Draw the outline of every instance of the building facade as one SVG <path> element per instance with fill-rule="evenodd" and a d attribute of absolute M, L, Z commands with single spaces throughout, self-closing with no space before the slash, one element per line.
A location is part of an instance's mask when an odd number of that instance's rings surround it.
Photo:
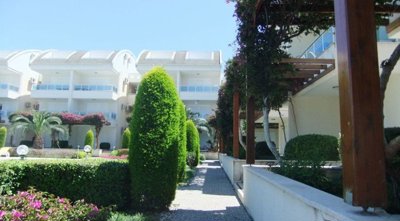
<path fill-rule="evenodd" d="M 127 119 L 131 114 L 137 89 L 142 76 L 154 66 L 164 66 L 174 80 L 181 98 L 193 111 L 198 112 L 204 117 L 210 114 L 215 106 L 221 75 L 220 52 L 192 52 L 182 51 L 178 52 L 146 51 L 142 52 L 138 59 L 128 50 L 111 51 L 70 51 L 48 50 L 44 51 L 32 50 L 13 52 L 0 52 L 0 119 L 2 124 L 9 125 L 8 116 L 14 112 L 20 111 L 27 112 L 31 111 L 66 112 L 82 115 L 93 113 L 102 113 L 111 124 L 102 128 L 99 138 L 99 143 L 109 143 L 111 147 L 119 148 L 123 131 L 128 125 Z M 82 146 L 86 132 L 91 128 L 86 125 L 73 125 L 67 143 L 72 147 Z M 5 145 L 15 146 L 19 144 L 21 140 L 30 140 L 33 135 L 25 134 L 20 134 L 11 140 L 9 135 Z M 166 54 L 173 54 L 173 65 L 169 64 L 162 56 Z M 50 147 L 51 140 L 49 136 L 45 138 L 45 147 Z"/>

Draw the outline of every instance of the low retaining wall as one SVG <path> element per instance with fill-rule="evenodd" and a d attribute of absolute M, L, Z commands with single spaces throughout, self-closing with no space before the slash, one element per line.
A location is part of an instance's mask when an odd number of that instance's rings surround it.
<path fill-rule="evenodd" d="M 247 164 L 246 163 L 246 160 L 234 158 L 225 154 L 219 154 L 219 159 L 221 164 L 230 180 L 232 184 L 234 184 L 243 180 L 243 165 Z M 275 163 L 275 161 L 273 160 L 256 160 L 254 165 L 265 165 L 268 163 Z"/>
<path fill-rule="evenodd" d="M 266 220 L 273 221 L 291 220 L 302 221 L 373 221 L 396 221 L 400 220 L 400 215 L 389 215 L 382 211 L 374 213 L 364 213 L 360 207 L 354 207 L 343 202 L 341 198 L 332 195 L 306 185 L 290 179 L 268 171 L 260 166 L 254 166 L 245 165 L 243 168 L 243 193 L 242 202 L 251 216 L 256 221 L 262 221 Z"/>
<path fill-rule="evenodd" d="M 218 160 L 218 152 L 211 152 L 206 151 L 202 152 L 199 152 L 205 156 L 206 160 Z"/>

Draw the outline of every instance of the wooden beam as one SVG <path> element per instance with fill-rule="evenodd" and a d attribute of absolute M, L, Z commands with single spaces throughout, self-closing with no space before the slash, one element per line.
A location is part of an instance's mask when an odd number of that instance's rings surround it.
<path fill-rule="evenodd" d="M 320 4 L 322 5 L 315 4 L 305 4 L 297 7 L 293 7 L 292 4 L 282 3 L 276 3 L 272 2 L 267 8 L 268 12 L 271 13 L 278 13 L 293 12 L 293 9 L 296 8 L 296 12 L 306 12 L 326 14 L 334 14 L 334 1 L 332 0 L 332 2 L 328 4 Z M 400 7 L 392 5 L 375 5 L 373 11 L 377 14 L 400 13 Z M 257 12 L 258 12 L 262 11 L 266 1 L 260 0 L 256 3 L 256 8 Z"/>
<path fill-rule="evenodd" d="M 284 78 L 290 79 L 303 78 L 313 78 L 315 74 L 316 75 L 320 74 L 320 71 L 318 70 L 300 70 L 302 71 L 298 71 L 291 73 L 283 74 Z"/>
<path fill-rule="evenodd" d="M 385 207 L 387 195 L 386 189 L 384 147 L 383 142 L 383 122 L 382 105 L 379 87 L 379 77 L 374 9 L 374 0 L 335 0 L 336 31 L 338 63 L 341 127 L 343 151 L 343 170 L 344 198 L 346 202 L 365 208 L 372 207 Z"/>
<path fill-rule="evenodd" d="M 233 96 L 233 157 L 238 159 L 239 157 L 239 104 L 239 93 L 236 89 Z"/>
<path fill-rule="evenodd" d="M 317 77 L 312 78 L 312 80 L 307 82 L 307 84 L 303 84 L 303 83 L 294 88 L 292 88 L 293 93 L 295 94 L 302 90 L 303 89 L 307 87 L 318 80 L 324 76 L 328 74 L 335 69 L 335 65 L 331 65 L 330 67 L 326 69 L 316 76 Z"/>
<path fill-rule="evenodd" d="M 255 110 L 255 106 L 254 97 L 250 96 L 247 101 L 247 109 L 246 113 L 247 123 L 246 147 L 246 164 L 254 164 L 255 162 L 255 118 L 254 114 Z"/>
<path fill-rule="evenodd" d="M 388 33 L 389 33 L 393 31 L 400 26 L 400 17 L 397 18 L 386 27 L 387 34 Z"/>
<path fill-rule="evenodd" d="M 285 58 L 281 60 L 280 63 L 290 63 L 294 65 L 301 64 L 335 64 L 335 59 L 324 59 L 320 58 L 318 59 L 314 59 L 296 58 Z"/>
<path fill-rule="evenodd" d="M 294 67 L 295 69 L 302 70 L 318 70 L 327 69 L 327 65 L 321 64 L 296 64 L 295 62 Z"/>

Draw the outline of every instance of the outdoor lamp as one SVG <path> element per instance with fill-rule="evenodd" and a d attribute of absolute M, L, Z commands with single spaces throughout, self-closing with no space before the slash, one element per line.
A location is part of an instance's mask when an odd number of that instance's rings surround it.
<path fill-rule="evenodd" d="M 88 156 L 88 155 L 91 151 L 92 149 L 90 145 L 85 145 L 84 147 L 84 151 L 86 154 L 86 160 Z"/>
<path fill-rule="evenodd" d="M 16 153 L 17 151 L 17 153 L 21 158 L 22 161 L 27 154 L 28 154 L 29 150 L 29 148 L 25 145 L 19 145 L 17 148 Z"/>

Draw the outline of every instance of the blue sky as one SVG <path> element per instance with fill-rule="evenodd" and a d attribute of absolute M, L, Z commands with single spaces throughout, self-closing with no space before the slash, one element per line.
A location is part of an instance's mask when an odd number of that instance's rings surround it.
<path fill-rule="evenodd" d="M 229 45 L 234 43 L 236 35 L 236 22 L 233 16 L 234 4 L 227 4 L 225 0 L 97 0 L 0 0 L 0 50 L 33 49 L 90 50 L 129 49 L 137 56 L 141 50 L 147 49 L 152 50 L 222 50 L 224 62 L 234 54 L 235 48 Z"/>

